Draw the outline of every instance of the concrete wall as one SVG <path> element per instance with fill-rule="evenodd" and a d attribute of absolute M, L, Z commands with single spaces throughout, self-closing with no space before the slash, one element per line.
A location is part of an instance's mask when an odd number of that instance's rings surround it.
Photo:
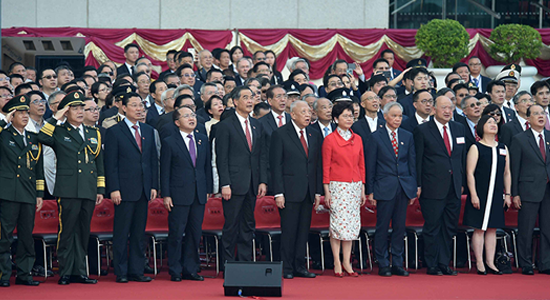
<path fill-rule="evenodd" d="M 25 26 L 26 27 L 66 27 L 115 28 L 135 28 L 167 29 L 188 28 L 192 29 L 279 28 L 319 29 L 326 28 L 387 28 L 389 24 L 389 0 L 216 0 L 132 0 L 128 1 L 118 0 L 1 0 L 1 28 Z"/>

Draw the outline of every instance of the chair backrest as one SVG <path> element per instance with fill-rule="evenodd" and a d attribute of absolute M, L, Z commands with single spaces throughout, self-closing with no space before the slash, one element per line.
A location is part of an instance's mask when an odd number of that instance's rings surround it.
<path fill-rule="evenodd" d="M 35 213 L 35 223 L 33 231 L 33 234 L 52 234 L 58 232 L 59 220 L 59 216 L 57 202 L 54 200 L 44 200 L 42 208 L 40 211 Z"/>
<path fill-rule="evenodd" d="M 459 226 L 461 226 L 463 222 L 464 211 L 465 209 L 465 204 L 467 200 L 467 195 L 462 195 L 461 198 L 461 207 L 459 219 Z"/>
<path fill-rule="evenodd" d="M 157 198 L 149 202 L 148 209 L 148 214 L 147 218 L 146 231 L 168 231 L 168 215 L 169 213 L 164 206 L 163 198 Z"/>
<path fill-rule="evenodd" d="M 94 233 L 103 232 L 112 232 L 113 230 L 115 210 L 114 205 L 111 199 L 104 199 L 101 204 L 95 207 L 90 226 L 90 232 L 96 232 Z"/>
<path fill-rule="evenodd" d="M 273 196 L 266 196 L 262 198 L 257 198 L 256 203 L 254 214 L 256 223 L 256 229 L 275 228 L 280 228 L 280 215 Z"/>
<path fill-rule="evenodd" d="M 518 225 L 518 215 L 519 211 L 512 205 L 505 213 L 505 226 L 508 227 L 516 228 Z"/>
<path fill-rule="evenodd" d="M 215 231 L 222 230 L 225 222 L 223 211 L 222 198 L 209 198 L 205 206 L 204 219 L 203 218 L 202 229 L 204 231 Z"/>
<path fill-rule="evenodd" d="M 313 207 L 310 228 L 328 228 L 330 225 L 330 214 L 327 210 L 327 212 L 317 213 Z M 324 201 L 324 196 L 321 197 L 320 205 L 322 205 L 326 207 L 326 205 Z"/>
<path fill-rule="evenodd" d="M 413 205 L 409 205 L 407 209 L 406 224 L 406 226 L 415 226 L 413 227 L 423 226 L 424 222 L 424 219 L 422 214 L 420 205 L 418 199 L 417 199 Z"/>
<path fill-rule="evenodd" d="M 375 227 L 376 225 L 376 211 L 366 205 L 360 207 L 360 214 L 361 226 L 364 227 Z"/>

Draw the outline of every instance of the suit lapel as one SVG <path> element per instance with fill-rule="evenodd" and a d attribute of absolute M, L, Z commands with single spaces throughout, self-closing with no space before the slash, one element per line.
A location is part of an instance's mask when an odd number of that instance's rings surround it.
<path fill-rule="evenodd" d="M 67 122 L 64 123 L 67 130 L 73 139 L 79 146 L 83 143 L 85 142 L 80 134 L 77 129 L 75 129 L 72 125 Z"/>
<path fill-rule="evenodd" d="M 236 130 L 238 135 L 242 138 L 245 145 L 249 152 L 250 152 L 250 149 L 247 142 L 246 137 L 244 133 L 243 128 L 238 117 L 236 116 L 237 112 L 235 112 L 235 116 L 233 118 L 233 124 Z"/>
<path fill-rule="evenodd" d="M 537 156 L 543 161 L 543 158 L 539 147 L 536 142 L 536 139 L 532 131 L 530 131 L 528 135 L 529 139 L 529 142 L 533 148 Z M 544 134 L 547 136 L 549 135 Z M 547 153 L 549 152 L 547 151 L 546 151 Z M 547 148 L 546 146 L 545 148 Z"/>
<path fill-rule="evenodd" d="M 516 127 L 516 129 L 520 132 L 524 131 L 523 128 L 522 124 L 521 124 L 517 118 L 515 118 L 515 119 L 510 122 L 512 122 L 514 127 Z"/>
<path fill-rule="evenodd" d="M 299 149 L 300 153 L 302 153 L 305 157 L 306 155 L 306 154 L 299 138 L 297 134 L 294 129 L 294 127 L 291 123 L 287 123 L 285 130 L 287 131 L 287 134 L 289 137 L 295 144 Z"/>
<path fill-rule="evenodd" d="M 18 149 L 21 149 L 25 148 L 24 142 L 21 135 L 12 127 L 14 126 L 10 126 L 9 128 L 8 126 L 9 131 L 13 134 L 13 139 L 16 144 L 18 147 Z"/>
<path fill-rule="evenodd" d="M 432 120 L 429 122 L 430 130 L 432 134 L 436 140 L 440 145 L 444 151 L 444 153 L 448 155 L 448 152 L 446 146 L 445 146 L 443 138 L 434 120 Z"/>
<path fill-rule="evenodd" d="M 121 127 L 121 130 L 135 147 L 139 152 L 139 148 L 135 139 L 135 137 L 131 131 L 128 127 L 125 121 L 119 123 Z M 142 129 L 142 136 L 143 134 L 143 129 L 141 128 L 139 129 Z M 142 145 L 143 147 L 143 142 Z"/>
<path fill-rule="evenodd" d="M 394 152 L 393 146 L 387 131 L 383 131 L 379 133 L 383 136 L 382 137 L 383 142 L 390 151 L 391 152 L 387 152 L 395 159 L 397 159 L 397 157 L 393 154 Z M 398 144 L 398 155 L 400 151 Z"/>
<path fill-rule="evenodd" d="M 190 154 L 186 145 L 185 144 L 183 137 L 181 134 L 181 133 L 178 129 L 178 133 L 176 137 L 175 136 L 176 143 L 180 148 L 183 151 L 181 152 L 183 156 L 184 157 L 188 160 L 191 165 L 193 164 L 191 159 Z"/>
<path fill-rule="evenodd" d="M 267 122 L 272 129 L 273 131 L 277 129 L 278 128 L 277 123 L 277 122 L 274 117 L 272 113 L 270 111 L 270 117 L 268 118 L 268 122 Z"/>

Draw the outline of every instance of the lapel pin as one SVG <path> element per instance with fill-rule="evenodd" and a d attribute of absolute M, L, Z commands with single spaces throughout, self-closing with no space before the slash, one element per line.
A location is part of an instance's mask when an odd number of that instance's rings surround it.
<path fill-rule="evenodd" d="M 203 140 L 198 140 L 198 144 L 201 145 L 202 141 Z"/>
<path fill-rule="evenodd" d="M 308 135 L 311 137 L 311 134 Z"/>
<path fill-rule="evenodd" d="M 255 131 L 256 127 L 254 126 L 252 126 Z"/>
<path fill-rule="evenodd" d="M 403 141 L 402 143 L 401 141 L 401 145 L 404 145 Z"/>
<path fill-rule="evenodd" d="M 68 128 L 68 131 L 71 131 L 71 128 Z"/>

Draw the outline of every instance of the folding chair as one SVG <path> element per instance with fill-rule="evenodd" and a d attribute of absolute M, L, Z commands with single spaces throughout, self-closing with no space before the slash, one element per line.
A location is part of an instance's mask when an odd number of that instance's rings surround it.
<path fill-rule="evenodd" d="M 90 231 L 90 240 L 96 243 L 97 251 L 97 261 L 98 279 L 101 275 L 101 248 L 104 247 L 107 266 L 107 270 L 109 269 L 110 261 L 108 246 L 112 246 L 113 236 L 114 215 L 115 213 L 114 205 L 111 199 L 104 199 L 102 203 L 95 207 L 91 222 Z"/>
<path fill-rule="evenodd" d="M 162 243 L 167 241 L 168 235 L 168 215 L 169 213 L 164 206 L 163 198 L 157 198 L 149 202 L 147 221 L 146 228 L 145 232 L 147 236 L 151 238 L 153 252 L 154 266 L 154 273 L 155 277 L 158 273 L 157 262 L 157 254 L 156 247 L 158 243 L 160 252 L 160 266 L 162 267 L 163 264 L 162 259 L 163 254 Z"/>
<path fill-rule="evenodd" d="M 213 238 L 215 245 L 215 249 L 216 277 L 217 277 L 220 271 L 220 260 L 219 262 L 220 254 L 220 243 L 222 235 L 222 231 L 225 221 L 223 212 L 222 199 L 220 198 L 209 198 L 205 206 L 205 212 L 202 227 L 203 243 L 205 247 L 206 257 L 207 266 L 209 266 L 210 260 L 210 252 L 208 248 L 208 242 L 207 238 L 209 237 Z"/>
<path fill-rule="evenodd" d="M 270 261 L 273 262 L 273 237 L 280 237 L 282 232 L 280 225 L 281 224 L 280 215 L 273 196 L 267 196 L 262 198 L 258 198 L 256 204 L 254 213 L 256 222 L 256 234 L 262 236 L 267 236 L 269 243 L 269 253 Z"/>
<path fill-rule="evenodd" d="M 35 223 L 33 233 L 33 238 L 36 240 L 41 241 L 43 250 L 44 268 L 44 280 L 47 279 L 48 262 L 51 269 L 53 263 L 53 256 L 51 250 L 50 252 L 49 261 L 47 258 L 47 249 L 56 247 L 58 235 L 59 217 L 57 202 L 54 200 L 44 200 L 43 205 L 41 210 L 35 214 Z"/>

